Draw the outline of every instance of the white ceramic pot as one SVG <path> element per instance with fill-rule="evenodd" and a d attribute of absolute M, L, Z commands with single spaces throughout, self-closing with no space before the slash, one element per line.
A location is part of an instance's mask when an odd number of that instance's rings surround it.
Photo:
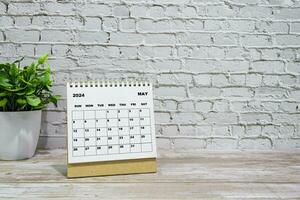
<path fill-rule="evenodd" d="M 18 160 L 22 159 L 31 158 L 34 154 L 36 149 L 40 131 L 41 125 L 41 109 L 36 111 L 11 112 L 0 112 L 0 160 Z"/>

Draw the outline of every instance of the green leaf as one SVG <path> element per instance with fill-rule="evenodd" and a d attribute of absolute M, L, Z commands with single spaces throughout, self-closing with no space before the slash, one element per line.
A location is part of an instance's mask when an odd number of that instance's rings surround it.
<path fill-rule="evenodd" d="M 0 107 L 5 107 L 8 101 L 8 100 L 9 99 L 5 98 L 1 100 L 0 101 Z"/>
<path fill-rule="evenodd" d="M 13 85 L 9 83 L 9 79 L 5 79 L 0 77 L 0 86 L 4 86 L 2 87 L 7 88 L 14 86 Z"/>
<path fill-rule="evenodd" d="M 0 95 L 0 97 L 4 97 L 8 95 L 6 92 L 1 92 Z"/>
<path fill-rule="evenodd" d="M 26 99 L 17 99 L 17 103 L 21 105 L 27 104 L 27 103 Z"/>
<path fill-rule="evenodd" d="M 44 64 L 48 59 L 48 54 L 46 54 L 44 55 L 38 59 L 38 63 L 40 64 Z"/>
<path fill-rule="evenodd" d="M 10 69 L 9 73 L 12 78 L 16 78 L 16 77 L 19 72 L 19 71 L 18 67 L 14 64 L 12 64 L 10 68 Z"/>
<path fill-rule="evenodd" d="M 9 81 L 8 77 L 4 72 L 0 72 L 0 86 L 2 86 L 6 88 L 7 87 L 12 87 L 12 84 L 9 83 Z"/>
<path fill-rule="evenodd" d="M 55 95 L 50 97 L 50 101 L 55 105 L 56 108 L 57 106 L 57 104 L 58 100 L 62 97 L 59 95 Z"/>
<path fill-rule="evenodd" d="M 41 99 L 38 97 L 34 95 L 29 95 L 31 96 L 26 96 L 26 101 L 27 99 L 28 104 L 34 107 L 38 106 L 41 102 Z"/>
<path fill-rule="evenodd" d="M 36 90 L 36 88 L 29 88 L 26 92 L 26 94 L 27 96 L 33 94 Z"/>
<path fill-rule="evenodd" d="M 6 90 L 12 92 L 17 92 L 22 90 L 26 88 L 26 87 L 21 88 L 17 87 L 18 88 L 9 89 L 11 88 L 3 88 Z"/>

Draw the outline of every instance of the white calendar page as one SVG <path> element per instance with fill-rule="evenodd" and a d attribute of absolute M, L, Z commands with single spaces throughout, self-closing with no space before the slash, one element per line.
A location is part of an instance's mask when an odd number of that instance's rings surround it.
<path fill-rule="evenodd" d="M 154 120 L 152 84 L 128 83 L 114 83 L 110 84 L 94 83 L 85 83 L 81 85 L 74 83 L 67 83 L 67 112 L 68 134 L 68 163 L 78 163 L 100 161 L 151 158 L 156 157 L 156 146 Z"/>

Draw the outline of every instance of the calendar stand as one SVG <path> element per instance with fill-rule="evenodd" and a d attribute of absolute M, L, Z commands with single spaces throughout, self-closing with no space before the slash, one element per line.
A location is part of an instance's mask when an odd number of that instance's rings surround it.
<path fill-rule="evenodd" d="M 112 175 L 127 174 L 150 173 L 156 172 L 157 171 L 156 162 L 156 158 L 148 158 L 146 159 L 123 160 L 117 161 L 110 161 L 98 162 L 84 163 L 72 164 L 68 164 L 68 168 L 67 177 L 70 178 L 84 177 L 95 176 L 101 176 Z"/>

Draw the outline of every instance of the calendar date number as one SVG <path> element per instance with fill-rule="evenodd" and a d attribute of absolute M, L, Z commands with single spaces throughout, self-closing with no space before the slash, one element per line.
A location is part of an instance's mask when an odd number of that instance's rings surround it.
<path fill-rule="evenodd" d="M 83 93 L 73 93 L 73 97 L 85 97 L 85 94 Z"/>

